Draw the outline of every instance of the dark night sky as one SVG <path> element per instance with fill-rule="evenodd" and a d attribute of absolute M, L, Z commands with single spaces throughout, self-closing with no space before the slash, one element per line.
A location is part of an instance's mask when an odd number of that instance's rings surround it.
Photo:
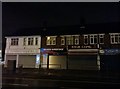
<path fill-rule="evenodd" d="M 35 2 L 36 3 L 30 2 L 9 2 L 3 2 L 2 5 L 2 37 L 3 35 L 2 47 L 3 51 L 5 47 L 5 41 L 4 36 L 11 35 L 18 35 L 15 33 L 19 33 L 20 30 L 18 29 L 29 28 L 38 28 L 44 25 L 42 24 L 45 22 L 46 22 L 48 27 L 55 26 L 74 25 L 80 25 L 80 21 L 81 17 L 84 17 L 86 24 L 106 23 L 113 23 L 120 22 L 119 15 L 119 3 L 115 2 L 107 3 L 109 2 L 103 3 L 95 3 L 89 2 L 91 3 L 71 2 L 72 3 L 66 2 L 61 3 L 63 2 L 56 3 L 50 2 L 51 3 Z M 39 29 L 35 29 L 33 30 L 37 30 Z M 23 30 L 22 33 L 24 33 Z M 25 32 L 28 33 L 30 32 Z M 100 30 L 102 30 L 101 28 Z"/>
<path fill-rule="evenodd" d="M 96 23 L 106 23 L 115 22 L 119 22 L 119 16 L 118 11 L 119 9 L 118 4 L 117 2 L 107 3 L 85 3 L 75 2 L 70 3 L 66 2 L 62 3 L 63 2 L 55 3 L 51 3 L 53 2 L 47 3 L 38 2 L 34 3 L 32 2 L 24 3 L 20 2 L 16 3 L 8 2 L 3 2 L 2 13 L 3 17 L 2 21 L 3 25 L 3 35 L 11 35 L 15 33 L 18 29 L 30 27 L 41 27 L 44 21 L 46 21 L 48 27 L 49 26 L 53 26 L 70 25 L 79 25 L 80 23 L 80 18 L 83 17 L 84 17 L 87 24 Z"/>

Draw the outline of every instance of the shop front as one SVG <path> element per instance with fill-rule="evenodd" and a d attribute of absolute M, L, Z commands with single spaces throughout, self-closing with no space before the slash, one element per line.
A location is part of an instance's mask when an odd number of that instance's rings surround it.
<path fill-rule="evenodd" d="M 120 63 L 119 65 L 120 61 L 120 49 L 114 49 L 116 48 L 112 49 L 104 49 L 104 50 L 103 54 L 102 52 L 100 56 L 101 64 L 101 71 L 120 71 L 119 67 L 120 69 Z"/>
<path fill-rule="evenodd" d="M 40 59 L 41 63 L 40 61 L 41 65 L 41 68 L 57 69 L 67 69 L 82 70 L 99 70 L 100 68 L 99 69 L 100 65 L 100 60 L 97 59 L 99 59 L 98 54 L 98 49 L 89 48 L 91 47 L 89 46 L 84 46 L 84 48 L 79 48 L 80 46 L 75 48 L 75 46 L 70 48 L 70 46 L 66 48 L 68 49 L 65 52 L 64 48 L 41 48 L 41 61 Z"/>
<path fill-rule="evenodd" d="M 91 46 L 84 46 L 84 48 L 82 48 L 79 46 L 73 46 L 73 49 L 72 47 L 68 49 L 68 68 L 71 69 L 86 70 L 99 70 L 98 59 L 97 61 L 98 56 L 97 58 L 98 54 L 98 49 L 93 49 L 89 47 Z"/>
<path fill-rule="evenodd" d="M 65 54 L 64 53 L 64 49 L 62 48 L 41 48 L 41 61 L 40 59 L 41 63 L 40 61 L 41 65 L 41 68 L 54 69 L 66 69 L 66 58 L 67 58 Z"/>

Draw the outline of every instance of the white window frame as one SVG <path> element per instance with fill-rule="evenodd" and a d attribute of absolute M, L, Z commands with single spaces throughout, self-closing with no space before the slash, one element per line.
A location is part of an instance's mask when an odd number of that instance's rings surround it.
<path fill-rule="evenodd" d="M 99 44 L 98 43 L 98 35 L 96 34 L 90 34 L 90 44 Z M 95 35 L 97 38 L 97 43 L 95 43 Z M 93 43 L 91 41 L 91 39 L 93 39 Z"/>
<path fill-rule="evenodd" d="M 56 45 L 56 36 L 45 36 L 47 37 L 46 44 L 47 45 Z"/>
<path fill-rule="evenodd" d="M 34 45 L 34 38 L 33 37 L 29 37 L 28 40 L 28 46 L 30 46 Z M 29 44 L 29 42 L 30 42 L 30 43 Z"/>
<path fill-rule="evenodd" d="M 75 43 L 73 44 L 78 45 L 79 45 L 80 40 L 79 42 L 79 36 L 75 36 Z M 76 43 L 76 41 L 77 41 L 77 42 Z"/>
<path fill-rule="evenodd" d="M 118 42 L 120 45 L 120 32 L 118 35 Z"/>
<path fill-rule="evenodd" d="M 61 45 L 65 45 L 65 37 L 63 36 L 61 36 Z M 63 40 L 63 44 L 62 42 Z"/>
<path fill-rule="evenodd" d="M 110 33 L 110 40 L 111 44 L 118 44 L 119 42 L 119 37 L 120 33 Z M 116 41 L 115 37 L 116 39 L 116 34 L 117 36 L 117 41 Z M 112 40 L 113 37 L 113 42 Z"/>
<path fill-rule="evenodd" d="M 99 34 L 99 44 L 104 44 L 104 35 L 106 34 Z M 103 43 L 100 42 L 100 39 L 103 39 Z"/>
<path fill-rule="evenodd" d="M 11 46 L 18 46 L 19 44 L 19 38 L 11 38 Z"/>
<path fill-rule="evenodd" d="M 88 35 L 84 35 L 84 45 L 88 45 Z M 85 39 L 87 38 L 87 43 L 85 43 Z"/>

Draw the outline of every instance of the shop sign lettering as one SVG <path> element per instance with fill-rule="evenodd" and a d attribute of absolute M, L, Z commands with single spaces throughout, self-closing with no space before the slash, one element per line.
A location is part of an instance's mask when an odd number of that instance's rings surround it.
<path fill-rule="evenodd" d="M 90 46 L 71 46 L 71 48 L 93 48 Z"/>

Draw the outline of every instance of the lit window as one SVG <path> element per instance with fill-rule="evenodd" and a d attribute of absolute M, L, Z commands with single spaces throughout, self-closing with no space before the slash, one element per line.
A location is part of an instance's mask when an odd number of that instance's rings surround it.
<path fill-rule="evenodd" d="M 28 45 L 33 45 L 33 38 L 28 38 Z"/>
<path fill-rule="evenodd" d="M 11 45 L 18 45 L 18 43 L 19 39 L 17 38 L 12 38 L 11 41 Z"/>
<path fill-rule="evenodd" d="M 88 35 L 84 35 L 84 44 L 87 45 L 88 43 Z"/>
<path fill-rule="evenodd" d="M 61 37 L 61 45 L 65 45 L 65 37 Z"/>
<path fill-rule="evenodd" d="M 99 42 L 100 44 L 104 44 L 104 34 L 99 34 Z"/>
<path fill-rule="evenodd" d="M 75 45 L 79 45 L 79 36 L 75 36 Z"/>
<path fill-rule="evenodd" d="M 112 33 L 111 35 L 110 33 L 111 44 L 115 44 L 120 43 L 120 35 L 119 37 L 120 34 L 118 33 Z"/>
<path fill-rule="evenodd" d="M 66 45 L 73 45 L 73 36 L 67 36 L 66 39 Z"/>
<path fill-rule="evenodd" d="M 54 36 L 49 36 L 51 37 L 47 37 L 47 45 L 56 45 L 56 37 Z"/>
<path fill-rule="evenodd" d="M 95 35 L 90 35 L 90 44 L 97 44 L 98 43 L 97 39 L 97 35 L 93 34 Z"/>
<path fill-rule="evenodd" d="M 35 38 L 35 45 L 38 45 L 38 38 Z"/>

